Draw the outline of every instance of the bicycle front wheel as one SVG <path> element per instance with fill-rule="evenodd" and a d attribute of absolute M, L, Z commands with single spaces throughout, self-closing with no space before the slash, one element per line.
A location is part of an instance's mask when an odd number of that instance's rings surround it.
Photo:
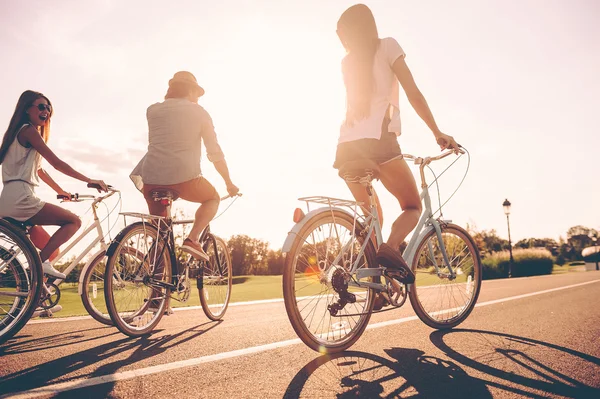
<path fill-rule="evenodd" d="M 34 246 L 28 238 L 21 232 L 4 220 L 0 220 L 0 344 L 12 337 L 23 328 L 34 312 L 40 297 L 43 282 L 42 278 L 43 274 L 41 261 Z"/>
<path fill-rule="evenodd" d="M 104 294 L 104 277 L 106 269 L 106 252 L 104 250 L 95 257 L 86 270 L 83 280 L 81 290 L 81 299 L 84 306 L 87 311 L 94 319 L 103 324 L 108 325 L 113 325 L 107 310 Z"/>
<path fill-rule="evenodd" d="M 286 256 L 283 277 L 283 291 L 286 310 L 291 323 L 299 338 L 308 346 L 314 350 L 323 353 L 333 353 L 342 351 L 348 348 L 360 337 L 367 325 L 373 308 L 374 290 L 353 285 L 357 278 L 352 269 L 356 263 L 358 269 L 376 267 L 374 247 L 370 241 L 360 256 L 360 250 L 365 238 L 354 234 L 354 228 L 358 228 L 351 215 L 335 210 L 319 214 L 307 221 L 297 235 L 290 251 Z M 347 296 L 346 292 L 354 296 L 354 302 L 349 301 L 345 304 L 340 303 L 340 295 Z M 340 308 L 334 315 L 330 310 L 332 306 Z M 374 278 L 368 278 L 359 282 L 370 282 Z"/>
<path fill-rule="evenodd" d="M 232 260 L 226 244 L 224 240 L 216 236 L 212 236 L 206 251 L 210 258 L 209 262 L 204 262 L 205 265 L 198 278 L 202 278 L 202 288 L 199 288 L 200 301 L 205 315 L 211 320 L 216 321 L 222 319 L 227 309 L 230 298 L 232 285 Z"/>
<path fill-rule="evenodd" d="M 478 250 L 473 240 L 465 230 L 455 224 L 445 224 L 441 226 L 441 243 L 434 229 L 430 231 L 423 239 L 418 246 L 412 267 L 416 277 L 415 283 L 411 286 L 409 295 L 412 307 L 420 319 L 431 328 L 444 329 L 455 327 L 466 319 L 475 306 L 481 288 L 481 262 Z M 442 247 L 444 247 L 449 261 L 449 266 L 445 261 L 443 256 Z"/>
<path fill-rule="evenodd" d="M 159 237 L 157 228 L 150 223 L 138 222 L 126 227 L 114 240 L 118 243 L 113 253 L 108 256 L 107 265 L 104 278 L 104 287 L 107 309 L 112 321 L 120 331 L 129 336 L 135 337 L 147 334 L 152 331 L 159 322 L 167 308 L 170 291 L 165 285 L 171 283 L 171 269 L 170 251 L 163 239 Z"/>

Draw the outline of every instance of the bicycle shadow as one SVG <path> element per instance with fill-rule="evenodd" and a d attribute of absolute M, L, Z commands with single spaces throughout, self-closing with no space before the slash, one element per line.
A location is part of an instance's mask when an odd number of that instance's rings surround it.
<path fill-rule="evenodd" d="M 197 338 L 219 325 L 222 321 L 214 322 L 210 321 L 174 334 L 158 337 L 141 337 L 137 339 L 125 338 L 78 352 L 4 376 L 0 383 L 0 392 L 7 394 L 45 386 L 58 382 L 69 381 L 60 378 L 66 374 L 77 374 L 77 370 L 91 366 L 97 363 L 104 363 L 93 371 L 85 374 L 87 378 L 82 380 L 82 388 L 84 388 L 86 379 L 113 374 L 122 368 L 136 363 L 160 354 L 173 347 Z M 63 393 L 59 396 L 90 397 L 109 397 L 116 381 L 108 381 L 104 384 L 91 386 L 93 395 L 87 394 L 83 395 L 80 389 Z M 131 349 L 135 350 L 126 358 L 117 360 L 113 362 L 106 362 L 107 360 Z M 79 377 L 73 377 L 76 381 Z M 208 325 L 205 329 L 201 327 Z"/>
<path fill-rule="evenodd" d="M 581 381 L 576 377 L 600 375 L 600 358 L 557 345 L 529 338 L 497 332 L 467 329 L 454 329 L 443 331 L 435 331 L 430 334 L 431 342 L 453 360 L 463 365 L 516 385 L 518 388 L 509 387 L 494 381 L 485 382 L 490 386 L 495 386 L 527 396 L 540 396 L 532 392 L 538 390 L 547 394 L 573 398 L 588 397 L 600 398 L 600 389 L 592 387 Z M 461 348 L 454 350 L 452 346 Z"/>
<path fill-rule="evenodd" d="M 466 398 L 470 397 L 483 399 L 492 397 L 486 386 L 485 381 L 470 376 L 453 362 L 426 355 L 423 351 L 416 349 L 391 348 L 385 351 L 389 358 L 363 352 L 353 351 L 321 356 L 306 364 L 294 377 L 288 386 L 283 397 L 288 399 L 305 397 L 334 398 L 354 398 L 358 397 L 381 398 L 412 396 L 423 398 Z"/>
<path fill-rule="evenodd" d="M 118 331 L 113 331 L 111 326 L 101 326 L 97 327 L 89 328 L 78 330 L 74 330 L 64 333 L 48 336 L 32 338 L 33 335 L 18 335 L 12 338 L 0 347 L 0 356 L 5 355 L 12 355 L 33 352 L 41 349 L 45 350 L 88 342 L 118 334 Z M 88 337 L 83 333 L 98 330 L 103 330 L 105 329 L 111 329 L 111 332 L 104 335 L 100 335 L 92 337 Z M 31 338 L 26 340 L 23 338 Z"/>

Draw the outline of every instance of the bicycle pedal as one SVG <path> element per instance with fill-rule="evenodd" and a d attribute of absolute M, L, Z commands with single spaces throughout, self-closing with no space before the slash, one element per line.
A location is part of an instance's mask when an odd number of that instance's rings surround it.
<path fill-rule="evenodd" d="M 32 318 L 35 317 L 53 317 L 53 314 L 58 312 L 62 310 L 62 306 L 60 305 L 56 305 L 49 309 L 39 309 L 33 312 Z"/>

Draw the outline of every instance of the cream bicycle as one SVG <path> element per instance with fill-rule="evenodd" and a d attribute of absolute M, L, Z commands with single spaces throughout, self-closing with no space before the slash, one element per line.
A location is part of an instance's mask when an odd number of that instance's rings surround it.
<path fill-rule="evenodd" d="M 376 295 L 381 295 L 393 306 L 389 310 L 403 306 L 408 296 L 416 314 L 426 324 L 436 329 L 452 328 L 466 319 L 476 304 L 481 284 L 481 263 L 478 250 L 473 239 L 464 229 L 441 218 L 435 218 L 423 169 L 433 162 L 451 155 L 454 151 L 447 151 L 436 157 L 417 157 L 404 154 L 404 158 L 419 165 L 424 209 L 422 216 L 403 255 L 417 277 L 414 284 L 402 285 L 397 271 L 379 266 L 375 260 L 377 247 L 383 242 L 372 182 L 378 175 L 377 164 L 348 174 L 343 178 L 364 184 L 370 197 L 369 211 L 365 216 L 358 214 L 359 202 L 319 196 L 299 198 L 305 201 L 309 212 L 305 215 L 301 209 L 296 209 L 294 216 L 296 224 L 289 233 L 282 250 L 286 255 L 283 279 L 283 291 L 286 310 L 294 330 L 305 344 L 316 351 L 333 353 L 345 350 L 357 341 L 365 329 L 372 314 Z M 328 206 L 310 210 L 310 202 Z"/>

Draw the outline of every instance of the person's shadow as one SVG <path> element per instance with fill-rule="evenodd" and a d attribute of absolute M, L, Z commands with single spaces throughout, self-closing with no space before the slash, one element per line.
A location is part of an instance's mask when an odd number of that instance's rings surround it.
<path fill-rule="evenodd" d="M 334 398 L 393 398 L 401 396 L 411 396 L 423 398 L 479 398 L 483 399 L 492 397 L 486 386 L 485 381 L 470 376 L 454 363 L 430 356 L 426 356 L 422 351 L 414 349 L 393 348 L 385 351 L 390 358 L 385 358 L 374 354 L 353 351 L 321 356 L 313 360 L 300 369 L 288 386 L 284 394 L 284 398 L 301 398 L 305 397 Z"/>
<path fill-rule="evenodd" d="M 584 381 L 596 378 L 595 383 L 600 385 L 597 377 L 600 373 L 600 359 L 594 356 L 542 341 L 498 332 L 463 329 L 452 329 L 454 330 L 435 331 L 430 334 L 431 342 L 453 360 L 465 366 L 477 370 L 495 378 L 493 381 L 487 381 L 487 386 L 495 386 L 524 396 L 539 397 L 534 391 L 540 391 L 550 395 L 573 398 L 600 398 L 600 388 L 587 385 Z M 511 383 L 507 387 L 502 381 Z"/>
<path fill-rule="evenodd" d="M 125 338 L 54 359 L 48 362 L 4 376 L 0 382 L 0 391 L 4 394 L 18 392 L 55 383 L 62 376 L 93 365 L 102 362 L 103 364 L 90 373 L 86 374 L 87 379 L 116 373 L 120 369 L 164 352 L 170 348 L 196 338 L 219 325 L 221 321 L 216 322 L 208 322 L 174 334 L 158 337 L 142 337 L 137 339 Z M 106 383 L 93 386 L 90 394 L 83 394 L 80 390 L 70 391 L 59 395 L 63 397 L 109 397 L 115 382 L 111 381 Z M 110 358 L 133 349 L 127 358 L 110 362 Z M 82 379 L 82 387 L 85 387 L 86 380 Z"/>

